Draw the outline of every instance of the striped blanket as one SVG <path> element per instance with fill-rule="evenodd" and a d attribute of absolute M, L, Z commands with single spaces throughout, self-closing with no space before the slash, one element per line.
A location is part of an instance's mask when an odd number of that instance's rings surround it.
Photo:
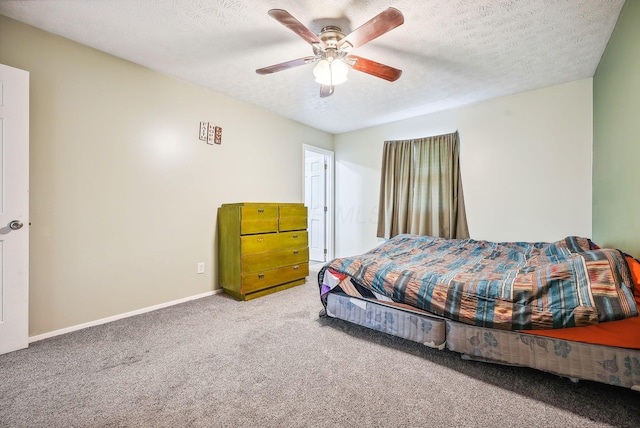
<path fill-rule="evenodd" d="M 529 243 L 521 242 L 499 243 L 467 239 L 457 240 L 411 235 L 399 235 L 369 252 L 359 256 L 335 259 L 322 268 L 318 276 L 323 303 L 329 288 L 322 283 L 326 269 L 350 276 L 354 282 L 374 292 L 387 296 L 397 302 L 404 303 L 450 319 L 478 326 L 508 330 L 549 329 L 583 326 L 632 317 L 638 315 L 633 296 L 633 281 L 624 256 L 619 250 L 598 248 L 585 238 L 571 237 L 552 243 Z"/>

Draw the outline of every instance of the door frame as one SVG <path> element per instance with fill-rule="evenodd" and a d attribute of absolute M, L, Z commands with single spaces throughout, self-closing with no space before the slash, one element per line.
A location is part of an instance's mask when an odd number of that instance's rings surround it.
<path fill-rule="evenodd" d="M 329 261 L 334 258 L 334 176 L 334 153 L 333 151 L 305 144 L 302 144 L 302 159 L 302 200 L 306 202 L 305 187 L 306 165 L 305 161 L 307 151 L 319 154 L 324 155 L 327 162 L 327 168 L 325 172 L 326 183 L 325 187 L 327 210 L 325 229 L 325 239 L 327 251 L 326 260 Z"/>

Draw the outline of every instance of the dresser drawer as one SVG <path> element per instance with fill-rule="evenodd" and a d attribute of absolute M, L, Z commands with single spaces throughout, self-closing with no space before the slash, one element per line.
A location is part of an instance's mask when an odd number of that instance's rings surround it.
<path fill-rule="evenodd" d="M 241 236 L 241 252 L 242 256 L 252 254 L 270 252 L 282 250 L 299 248 L 308 246 L 308 235 L 307 231 L 299 231 L 295 232 L 290 232 Z"/>
<path fill-rule="evenodd" d="M 242 273 L 251 273 L 275 268 L 290 265 L 302 263 L 308 261 L 308 247 L 304 247 L 302 248 L 290 249 L 265 253 L 250 254 L 242 257 Z"/>
<path fill-rule="evenodd" d="M 241 206 L 241 234 L 251 234 L 275 232 L 278 231 L 278 206 Z"/>
<path fill-rule="evenodd" d="M 306 277 L 309 274 L 308 263 L 302 263 L 300 264 L 292 265 L 250 274 L 246 274 L 242 276 L 242 292 L 245 294 L 250 293 L 281 284 L 289 282 Z"/>
<path fill-rule="evenodd" d="M 307 229 L 307 207 L 300 205 L 294 206 L 279 206 L 279 231 L 285 231 L 302 230 Z"/>

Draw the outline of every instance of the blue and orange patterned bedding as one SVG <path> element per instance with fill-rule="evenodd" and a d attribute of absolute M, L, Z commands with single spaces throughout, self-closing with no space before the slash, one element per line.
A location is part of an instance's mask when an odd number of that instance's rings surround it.
<path fill-rule="evenodd" d="M 534 243 L 518 242 L 500 243 L 468 239 L 457 240 L 411 235 L 399 235 L 367 253 L 354 257 L 338 258 L 323 267 L 319 274 L 322 299 L 324 303 L 331 288 L 322 282 L 327 269 L 349 276 L 354 283 L 377 294 L 449 319 L 477 326 L 507 330 L 555 329 L 586 326 L 638 316 L 633 294 L 633 280 L 624 256 L 619 250 L 598 248 L 585 238 L 571 237 L 552 243 Z"/>

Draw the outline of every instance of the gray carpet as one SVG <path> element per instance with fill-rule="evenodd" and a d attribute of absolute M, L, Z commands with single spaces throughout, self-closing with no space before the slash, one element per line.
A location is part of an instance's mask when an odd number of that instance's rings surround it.
<path fill-rule="evenodd" d="M 569 427 L 640 426 L 640 394 L 626 389 L 584 381 L 577 384 L 556 376 L 524 368 L 508 367 L 461 360 L 457 353 L 439 351 L 340 321 L 318 317 L 320 306 L 313 272 L 308 284 L 248 302 L 240 302 L 221 294 L 38 342 L 27 349 L 0 356 L 0 427 L 349 427 L 494 427 L 511 426 L 534 427 Z"/>

